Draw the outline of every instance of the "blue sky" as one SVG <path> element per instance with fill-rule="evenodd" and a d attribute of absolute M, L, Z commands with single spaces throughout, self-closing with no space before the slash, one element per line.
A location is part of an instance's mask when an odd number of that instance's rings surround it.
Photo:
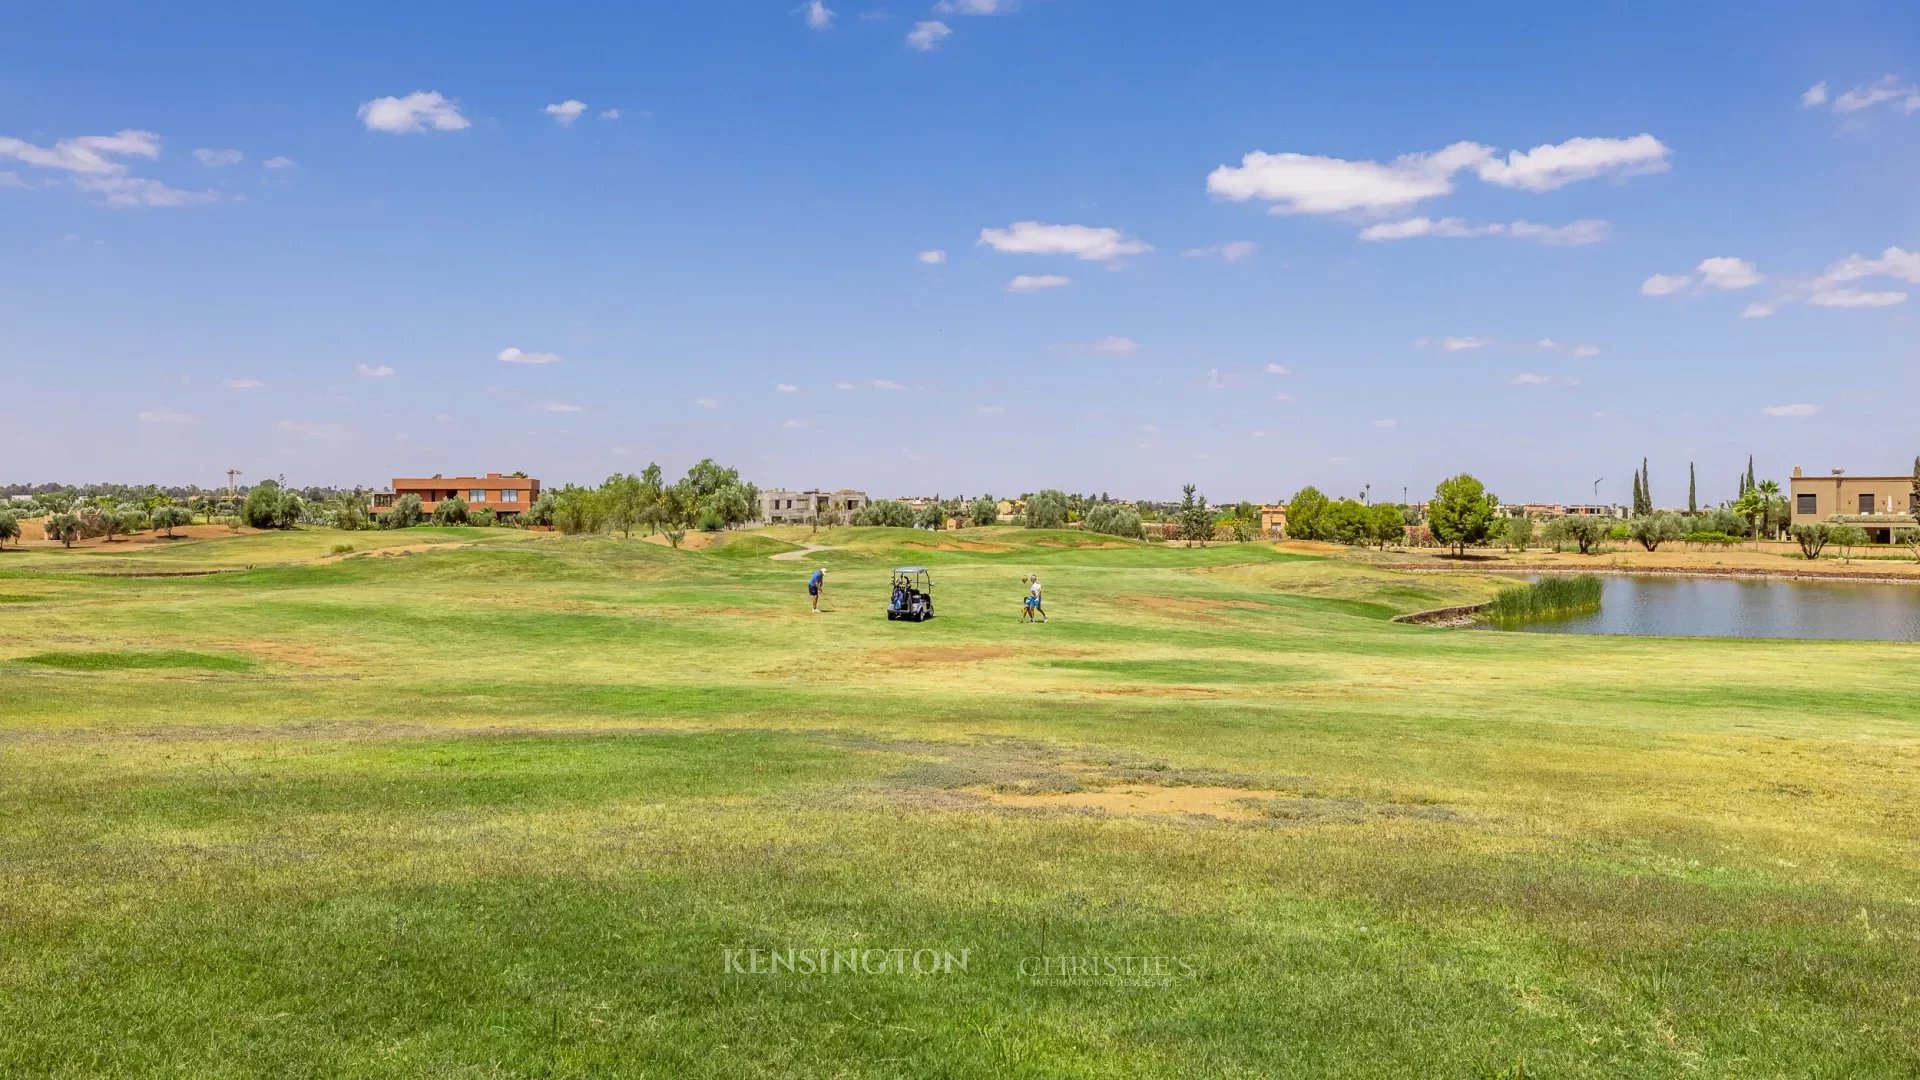
<path fill-rule="evenodd" d="M 16 10 L 0 43 L 0 461 L 9 480 L 220 482 L 228 466 L 299 483 L 381 484 L 394 475 L 524 469 L 552 484 L 716 456 L 766 486 L 860 486 L 877 494 L 1014 492 L 1048 486 L 1168 499 L 1189 479 L 1217 499 L 1280 499 L 1303 485 L 1393 498 L 1469 469 L 1510 500 L 1626 496 L 1632 466 L 1651 457 L 1657 501 L 1684 503 L 1686 462 L 1699 462 L 1704 499 L 1725 498 L 1750 452 L 1763 472 L 1908 469 L 1920 389 L 1920 47 L 1920 9 L 1911 3 L 1611 5 L 1333 5 L 1125 0 L 825 0 L 824 6 L 718 0 L 706 4 L 261 6 L 74 3 Z"/>

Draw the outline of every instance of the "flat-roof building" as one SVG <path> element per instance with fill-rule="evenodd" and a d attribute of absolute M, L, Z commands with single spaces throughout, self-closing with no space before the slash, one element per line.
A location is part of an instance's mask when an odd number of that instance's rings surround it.
<path fill-rule="evenodd" d="M 416 495 L 421 499 L 423 513 L 431 515 L 440 502 L 457 497 L 466 500 L 469 511 L 491 510 L 499 517 L 516 517 L 531 506 L 540 494 L 540 481 L 525 476 L 490 473 L 483 476 L 436 476 L 425 478 L 394 478 L 391 492 L 374 493 L 370 507 L 371 513 L 377 517 L 390 511 L 398 500 L 407 495 Z"/>
<path fill-rule="evenodd" d="M 1796 465 L 1790 480 L 1789 499 L 1792 525 L 1803 525 L 1821 522 L 1853 525 L 1864 530 L 1873 543 L 1890 543 L 1895 531 L 1913 528 L 1920 522 L 1916 517 L 1914 477 L 1910 475 L 1890 476 L 1847 475 L 1843 470 L 1834 470 L 1827 476 L 1808 476 Z"/>

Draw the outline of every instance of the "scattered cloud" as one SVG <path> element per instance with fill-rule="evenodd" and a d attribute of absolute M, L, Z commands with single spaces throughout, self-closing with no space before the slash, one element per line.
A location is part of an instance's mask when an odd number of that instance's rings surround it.
<path fill-rule="evenodd" d="M 140 421 L 144 423 L 157 424 L 189 424 L 195 422 L 195 418 L 190 414 L 180 412 L 165 406 L 141 411 L 137 414 Z"/>
<path fill-rule="evenodd" d="M 834 384 L 835 391 L 851 391 L 856 389 L 855 383 L 846 381 L 839 381 Z"/>
<path fill-rule="evenodd" d="M 587 104 L 576 99 L 569 99 L 565 101 L 546 105 L 543 111 L 562 127 L 569 127 L 588 110 Z"/>
<path fill-rule="evenodd" d="M 1046 290 L 1070 285 L 1072 279 L 1058 275 L 1029 275 L 1021 274 L 1012 278 L 1006 287 L 1007 291 L 1013 293 L 1034 293 Z"/>
<path fill-rule="evenodd" d="M 797 385 L 784 383 L 781 383 L 776 385 L 776 391 L 780 393 L 789 394 L 797 393 L 801 390 Z"/>
<path fill-rule="evenodd" d="M 1772 302 L 1765 303 L 1754 303 L 1747 306 L 1741 313 L 1740 318 L 1745 319 L 1769 318 L 1777 312 L 1777 304 Z"/>
<path fill-rule="evenodd" d="M 1268 374 L 1278 376 L 1284 376 L 1292 374 L 1291 370 L 1286 366 L 1276 363 L 1271 362 L 1266 364 L 1263 370 Z"/>
<path fill-rule="evenodd" d="M 50 169 L 66 173 L 75 188 L 101 197 L 105 205 L 116 207 L 178 207 L 218 201 L 218 194 L 210 191 L 194 192 L 177 189 L 158 181 L 130 176 L 124 158 L 156 159 L 161 154 L 161 137 L 151 132 L 126 128 L 112 135 L 76 137 L 58 140 L 52 147 L 43 147 L 10 137 L 0 137 L 0 161 L 11 159 L 32 167 Z M 28 186 L 11 172 L 12 182 L 5 186 Z"/>
<path fill-rule="evenodd" d="M 223 380 L 222 385 L 229 389 L 247 391 L 263 388 L 265 384 L 262 380 L 251 378 L 231 378 Z"/>
<path fill-rule="evenodd" d="M 889 379 L 872 379 L 869 384 L 875 389 L 885 391 L 903 391 L 907 389 L 905 385 Z"/>
<path fill-rule="evenodd" d="M 692 404 L 700 408 L 710 410 L 715 410 L 722 407 L 722 403 L 718 400 L 711 397 L 702 396 L 693 399 Z"/>
<path fill-rule="evenodd" d="M 1804 417 L 1818 414 L 1818 407 L 1812 404 L 1802 403 L 1767 406 L 1762 408 L 1761 412 L 1765 415 L 1773 417 Z"/>
<path fill-rule="evenodd" d="M 1855 254 L 1831 266 L 1819 279 L 1821 284 L 1834 284 L 1874 276 L 1889 276 L 1920 285 L 1920 251 L 1909 252 L 1897 247 L 1888 247 L 1878 258 L 1869 258 Z"/>
<path fill-rule="evenodd" d="M 1691 275 L 1677 275 L 1655 274 L 1644 280 L 1640 288 L 1641 295 L 1653 297 L 1671 295 L 1685 290 L 1692 282 Z"/>
<path fill-rule="evenodd" d="M 1397 427 L 1397 421 L 1391 418 L 1377 419 L 1373 423 L 1373 427 L 1386 429 Z"/>
<path fill-rule="evenodd" d="M 279 171 L 294 168 L 297 162 L 287 156 L 275 156 L 264 160 L 261 165 L 266 169 Z"/>
<path fill-rule="evenodd" d="M 386 378 L 395 374 L 395 369 L 386 365 L 370 365 L 363 362 L 355 365 L 355 372 L 361 377 L 374 378 Z"/>
<path fill-rule="evenodd" d="M 805 420 L 797 419 L 789 419 L 783 422 L 782 427 L 786 429 L 805 429 L 808 425 Z"/>
<path fill-rule="evenodd" d="M 277 430 L 299 435 L 318 441 L 342 441 L 352 436 L 352 431 L 339 422 L 284 419 L 277 424 Z"/>
<path fill-rule="evenodd" d="M 939 265 L 945 263 L 947 259 L 947 254 L 944 250 L 936 249 L 928 249 L 918 253 L 917 258 L 920 263 L 927 265 Z"/>
<path fill-rule="evenodd" d="M 470 127 L 470 121 L 460 113 L 457 101 L 446 97 L 436 91 L 417 91 L 402 97 L 382 97 L 361 103 L 357 114 L 367 130 L 399 134 L 433 131 L 457 131 Z"/>
<path fill-rule="evenodd" d="M 1541 193 L 1605 174 L 1633 175 L 1666 170 L 1670 150 L 1650 133 L 1626 138 L 1577 138 L 1499 157 L 1495 148 L 1472 142 L 1456 142 L 1437 151 L 1403 155 L 1385 163 L 1292 153 L 1248 152 L 1237 166 L 1220 165 L 1207 177 L 1210 194 L 1233 201 L 1262 200 L 1273 204 L 1272 214 L 1384 214 L 1453 192 L 1453 177 L 1469 169 L 1484 182 Z"/>
<path fill-rule="evenodd" d="M 1703 286 L 1721 290 L 1735 290 L 1749 287 L 1759 282 L 1762 278 L 1752 262 L 1732 257 L 1713 257 L 1703 260 L 1697 267 Z"/>
<path fill-rule="evenodd" d="M 1908 298 L 1906 293 L 1894 291 L 1873 292 L 1843 288 L 1831 288 L 1817 291 L 1808 297 L 1808 303 L 1818 306 L 1833 308 L 1870 308 L 1896 305 L 1904 302 Z"/>
<path fill-rule="evenodd" d="M 1534 343 L 1537 347 L 1550 351 L 1561 352 L 1577 358 L 1589 358 L 1601 354 L 1601 349 L 1597 345 L 1561 342 L 1550 338 L 1541 338 Z"/>
<path fill-rule="evenodd" d="M 1460 337 L 1420 338 L 1413 343 L 1416 348 L 1436 347 L 1446 352 L 1455 352 L 1483 348 L 1493 343 L 1491 339 L 1475 336 L 1458 336 Z"/>
<path fill-rule="evenodd" d="M 1010 14 L 1016 6 L 1014 0 L 939 0 L 934 7 L 935 13 L 974 16 L 985 16 Z"/>
<path fill-rule="evenodd" d="M 808 27 L 816 31 L 824 31 L 831 27 L 836 13 L 820 0 L 809 0 L 795 10 L 801 14 Z"/>
<path fill-rule="evenodd" d="M 1085 342 L 1072 344 L 1064 347 L 1069 351 L 1102 354 L 1131 354 L 1141 347 L 1139 342 L 1129 337 L 1117 335 L 1112 335 Z"/>
<path fill-rule="evenodd" d="M 1473 224 L 1456 217 L 1434 219 L 1422 216 L 1397 221 L 1385 222 L 1366 227 L 1359 234 L 1360 240 L 1377 242 L 1424 238 L 1468 238 L 1498 236 L 1534 241 L 1551 246 L 1583 246 L 1604 241 L 1610 234 L 1610 224 L 1602 220 L 1584 219 L 1558 226 L 1544 225 L 1523 220 L 1506 223 Z"/>
<path fill-rule="evenodd" d="M 508 347 L 497 353 L 497 359 L 503 363 L 534 365 L 543 365 L 561 362 L 561 357 L 557 354 L 549 352 L 528 352 L 516 347 Z"/>
<path fill-rule="evenodd" d="M 952 31 L 945 23 L 936 20 L 918 21 L 905 37 L 906 46 L 922 52 L 932 51 L 942 41 L 951 36 Z"/>
<path fill-rule="evenodd" d="M 1898 75 L 1890 74 L 1873 83 L 1860 85 L 1836 96 L 1830 94 L 1827 83 L 1823 81 L 1810 88 L 1801 95 L 1801 106 L 1809 109 L 1827 105 L 1834 113 L 1846 115 L 1883 105 L 1892 105 L 1907 115 L 1920 110 L 1920 85 L 1904 82 Z"/>
<path fill-rule="evenodd" d="M 205 167 L 216 168 L 236 165 L 245 158 L 243 152 L 236 149 L 222 149 L 201 148 L 193 150 L 193 156 L 198 163 Z"/>
<path fill-rule="evenodd" d="M 577 404 L 558 402 L 545 402 L 538 406 L 539 410 L 548 413 L 577 413 L 585 411 L 585 407 Z"/>
<path fill-rule="evenodd" d="M 1512 377 L 1508 382 L 1513 385 L 1533 386 L 1550 384 L 1554 379 L 1549 376 L 1533 373 L 1521 373 Z"/>
<path fill-rule="evenodd" d="M 1249 258 L 1257 252 L 1258 246 L 1254 241 L 1233 241 L 1226 243 L 1188 249 L 1182 253 L 1182 258 L 1218 258 L 1230 264 Z"/>
<path fill-rule="evenodd" d="M 996 404 L 984 404 L 978 407 L 978 412 L 984 415 L 997 415 L 1002 414 L 1006 411 L 1004 405 L 995 403 Z"/>
<path fill-rule="evenodd" d="M 601 120 L 606 121 L 616 121 L 622 118 L 622 111 L 618 108 L 608 108 L 601 111 L 598 115 Z"/>
<path fill-rule="evenodd" d="M 1035 221 L 1019 221 L 1004 229 L 988 228 L 981 231 L 978 242 L 1004 254 L 1063 255 L 1085 261 L 1106 262 L 1151 251 L 1150 246 L 1113 228 L 1046 224 Z"/>

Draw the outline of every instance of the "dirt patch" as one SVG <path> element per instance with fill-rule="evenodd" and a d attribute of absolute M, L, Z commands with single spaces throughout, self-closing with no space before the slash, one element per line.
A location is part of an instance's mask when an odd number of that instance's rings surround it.
<path fill-rule="evenodd" d="M 879 650 L 869 654 L 872 659 L 886 664 L 945 664 L 966 663 L 1000 658 L 1013 655 L 1014 649 L 1002 646 L 951 646 L 947 647 L 922 647 Z"/>
<path fill-rule="evenodd" d="M 89 548 L 110 547 L 116 550 L 126 547 L 139 547 L 168 544 L 184 540 L 195 540 L 250 535 L 265 531 L 251 528 L 201 524 L 175 527 L 171 537 L 160 531 L 118 535 L 110 542 L 103 537 L 75 541 L 74 548 Z M 45 531 L 47 517 L 20 520 L 21 543 L 39 546 L 60 546 L 59 542 L 48 540 Z"/>
<path fill-rule="evenodd" d="M 703 550 L 725 542 L 726 534 L 719 532 L 709 532 L 689 531 L 684 535 L 680 546 L 680 550 Z M 651 534 L 642 538 L 644 542 L 666 547 L 673 546 L 664 534 Z"/>
<path fill-rule="evenodd" d="M 1026 809 L 1069 809 L 1092 810 L 1123 816 L 1203 815 L 1236 820 L 1255 820 L 1265 816 L 1251 805 L 1270 797 L 1272 793 L 1234 787 L 1129 785 L 1122 787 L 1055 793 L 1015 793 L 973 788 L 970 793 L 996 806 Z"/>
<path fill-rule="evenodd" d="M 906 542 L 901 545 L 905 549 L 925 551 L 1001 553 L 1013 550 L 1008 546 L 976 541 L 945 541 L 937 544 L 929 544 L 917 542 Z"/>

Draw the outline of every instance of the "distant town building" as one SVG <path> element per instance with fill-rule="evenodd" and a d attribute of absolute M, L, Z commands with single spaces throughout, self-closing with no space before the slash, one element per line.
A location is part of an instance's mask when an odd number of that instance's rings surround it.
<path fill-rule="evenodd" d="M 415 478 L 394 478 L 391 492 L 379 492 L 372 495 L 370 511 L 376 518 L 392 509 L 397 500 L 407 495 L 419 496 L 424 514 L 431 515 L 440 502 L 457 497 L 466 500 L 469 511 L 492 510 L 498 517 L 512 518 L 527 510 L 540 494 L 540 481 L 525 476 L 490 473 L 483 477 L 470 476 Z"/>
<path fill-rule="evenodd" d="M 1805 476 L 1797 465 L 1791 473 L 1789 496 L 1792 525 L 1803 525 L 1824 522 L 1854 525 L 1866 532 L 1872 542 L 1891 543 L 1893 532 L 1920 524 L 1920 508 L 1915 505 L 1912 476 L 1854 476 L 1837 469 L 1825 476 Z"/>
<path fill-rule="evenodd" d="M 760 519 L 771 524 L 827 524 L 841 521 L 870 503 L 866 493 L 851 489 L 839 489 L 834 491 L 812 490 L 769 489 L 761 493 L 759 512 Z"/>
<path fill-rule="evenodd" d="M 1630 516 L 1628 507 L 1609 504 L 1567 504 L 1564 508 L 1564 516 L 1582 516 L 1624 519 Z"/>
<path fill-rule="evenodd" d="M 1287 508 L 1286 504 L 1275 504 L 1258 506 L 1259 522 L 1259 531 L 1262 536 L 1275 540 L 1284 539 L 1286 534 Z"/>

